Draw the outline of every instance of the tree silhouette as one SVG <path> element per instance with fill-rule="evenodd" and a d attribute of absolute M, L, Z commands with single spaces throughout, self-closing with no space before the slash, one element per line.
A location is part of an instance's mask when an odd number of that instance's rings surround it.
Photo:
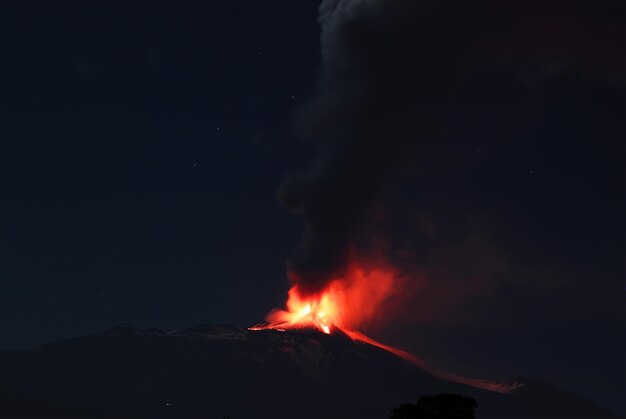
<path fill-rule="evenodd" d="M 391 414 L 390 419 L 475 419 L 475 411 L 477 408 L 477 402 L 472 398 L 455 394 L 426 395 L 419 398 L 416 404 L 402 404 L 398 407 L 393 409 Z"/>

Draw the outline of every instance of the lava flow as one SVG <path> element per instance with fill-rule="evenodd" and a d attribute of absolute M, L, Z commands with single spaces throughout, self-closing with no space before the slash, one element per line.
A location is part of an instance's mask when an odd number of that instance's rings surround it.
<path fill-rule="evenodd" d="M 354 340 L 378 347 L 396 355 L 427 372 L 440 378 L 461 383 L 479 388 L 502 393 L 507 393 L 521 386 L 521 383 L 499 383 L 486 380 L 462 377 L 429 366 L 419 358 L 407 352 L 379 342 L 358 331 L 357 327 L 372 321 L 377 312 L 384 309 L 384 305 L 400 287 L 400 283 L 395 274 L 378 270 L 369 271 L 356 267 L 349 270 L 345 277 L 329 283 L 325 290 L 314 296 L 302 296 L 297 285 L 289 290 L 286 310 L 274 310 L 266 316 L 267 323 L 248 328 L 251 330 L 265 330 L 269 329 L 281 331 L 306 328 L 315 328 L 326 334 L 331 334 L 337 329 Z"/>

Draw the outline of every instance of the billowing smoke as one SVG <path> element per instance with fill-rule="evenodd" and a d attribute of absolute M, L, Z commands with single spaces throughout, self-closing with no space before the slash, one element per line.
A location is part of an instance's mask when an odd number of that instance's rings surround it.
<path fill-rule="evenodd" d="M 482 237 L 487 227 L 479 217 L 471 217 L 482 209 L 463 204 L 472 201 L 461 181 L 479 161 L 483 149 L 498 154 L 519 140 L 515 133 L 535 107 L 532 89 L 557 73 L 621 83 L 623 75 L 623 4 L 618 1 L 512 1 L 482 0 L 469 2 L 446 0 L 324 0 L 319 9 L 323 66 L 323 74 L 316 96 L 299 113 L 297 123 L 299 134 L 313 145 L 318 155 L 308 171 L 290 175 L 279 190 L 280 202 L 305 219 L 305 231 L 299 249 L 288 261 L 290 278 L 305 294 L 320 291 L 332 279 L 341 278 L 351 259 L 376 260 L 382 252 L 386 261 L 402 269 L 415 270 L 435 260 L 444 264 L 453 256 L 466 272 L 456 272 L 462 277 L 476 277 L 471 264 L 478 259 L 482 270 L 498 271 L 503 263 Z M 462 109 L 477 109 L 476 123 L 468 122 Z M 470 131 L 482 122 L 493 129 Z"/>

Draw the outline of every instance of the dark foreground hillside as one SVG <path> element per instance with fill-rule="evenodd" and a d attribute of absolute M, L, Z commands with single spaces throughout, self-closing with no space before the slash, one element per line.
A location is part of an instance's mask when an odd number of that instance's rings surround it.
<path fill-rule="evenodd" d="M 327 335 L 311 330 L 285 332 L 273 331 L 250 331 L 231 326 L 199 326 L 181 331 L 141 330 L 125 325 L 96 335 L 57 342 L 25 351 L 0 352 L 0 417 L 31 418 L 57 417 L 62 418 L 98 417 L 141 418 L 387 418 L 393 406 L 413 401 L 423 393 L 457 393 L 475 398 L 478 403 L 477 418 L 612 418 L 617 417 L 581 397 L 557 390 L 543 383 L 523 378 L 525 385 L 511 395 L 498 394 L 439 379 L 378 348 L 351 340 L 341 335 Z"/>

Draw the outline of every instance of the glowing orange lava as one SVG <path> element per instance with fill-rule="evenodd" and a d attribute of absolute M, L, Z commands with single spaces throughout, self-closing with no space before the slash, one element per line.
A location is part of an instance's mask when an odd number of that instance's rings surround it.
<path fill-rule="evenodd" d="M 461 377 L 429 366 L 417 357 L 409 353 L 377 341 L 362 333 L 358 329 L 371 323 L 387 308 L 386 306 L 402 288 L 402 281 L 392 271 L 368 270 L 355 266 L 349 269 L 344 277 L 334 280 L 319 294 L 305 297 L 300 293 L 297 285 L 289 289 L 286 310 L 277 309 L 270 312 L 265 319 L 269 323 L 248 328 L 252 330 L 264 330 L 269 329 L 281 331 L 303 328 L 315 328 L 326 334 L 332 334 L 336 328 L 354 340 L 372 345 L 390 352 L 429 373 L 440 378 L 461 383 L 475 387 L 502 393 L 507 393 L 519 387 L 520 383 L 498 383 L 485 380 Z"/>
<path fill-rule="evenodd" d="M 331 333 L 333 328 L 337 328 L 345 332 L 363 327 L 375 322 L 386 309 L 386 305 L 401 288 L 401 282 L 393 273 L 380 270 L 366 270 L 356 266 L 349 269 L 343 277 L 330 282 L 323 292 L 316 295 L 305 296 L 301 294 L 297 285 L 290 289 L 288 295 L 287 306 L 285 310 L 273 310 L 266 318 L 268 325 L 256 327 L 251 329 L 283 329 L 307 327 L 314 327 L 327 334 Z"/>

